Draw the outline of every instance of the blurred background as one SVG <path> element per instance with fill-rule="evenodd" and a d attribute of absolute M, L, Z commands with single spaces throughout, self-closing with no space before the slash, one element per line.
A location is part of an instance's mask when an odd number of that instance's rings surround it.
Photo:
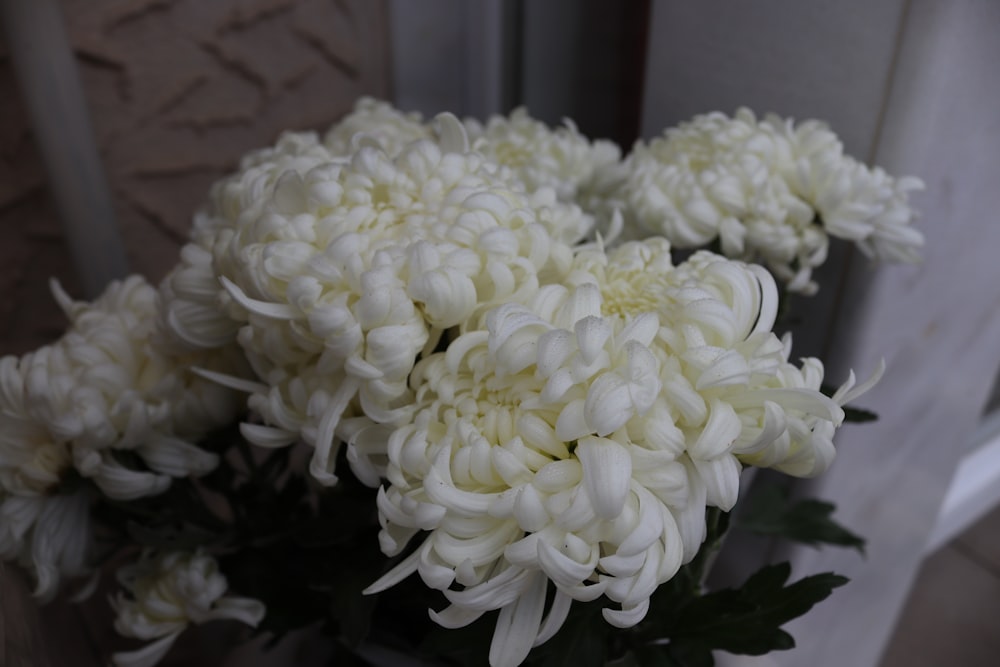
<path fill-rule="evenodd" d="M 827 474 L 796 491 L 838 503 L 837 519 L 869 540 L 866 554 L 732 541 L 716 569 L 719 582 L 738 578 L 765 560 L 790 559 L 798 576 L 833 569 L 853 582 L 790 627 L 798 648 L 759 659 L 719 659 L 724 665 L 995 665 L 1000 644 L 1000 531 L 1000 426 L 991 392 L 1000 363 L 1000 96 L 1000 4 L 990 0 L 846 0 L 830 3 L 633 0 L 619 3 L 569 0 L 0 0 L 0 354 L 21 353 L 60 335 L 65 321 L 47 292 L 53 275 L 76 297 L 94 291 L 94 282 L 128 269 L 157 280 L 175 263 L 193 214 L 210 188 L 246 151 L 270 144 L 283 129 L 324 129 L 348 111 L 361 94 L 384 98 L 428 116 L 444 110 L 483 118 L 522 105 L 550 124 L 570 116 L 588 136 L 615 139 L 626 152 L 632 143 L 705 111 L 733 112 L 741 106 L 794 118 L 826 119 L 843 140 L 847 153 L 899 175 L 919 175 L 928 188 L 914 197 L 928 243 L 922 265 L 874 267 L 846 250 L 835 251 L 819 275 L 820 295 L 797 302 L 796 353 L 822 356 L 835 383 L 854 367 L 863 378 L 885 357 L 889 372 L 863 403 L 881 416 L 876 424 L 841 429 L 837 462 Z M 51 664 L 101 664 L 102 626 L 76 609 L 44 609 L 45 637 L 60 637 Z M 0 571 L 0 605 L 6 618 L 31 613 L 16 575 Z"/>

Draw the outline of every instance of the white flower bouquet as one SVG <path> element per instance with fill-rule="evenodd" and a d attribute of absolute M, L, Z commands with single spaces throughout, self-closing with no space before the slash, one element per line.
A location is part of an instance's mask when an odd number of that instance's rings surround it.
<path fill-rule="evenodd" d="M 111 657 L 116 666 L 155 665 L 188 625 L 233 618 L 277 639 L 293 628 L 320 625 L 343 664 L 367 664 L 365 647 L 375 643 L 420 656 L 430 664 L 658 664 L 711 665 L 713 649 L 758 654 L 792 645 L 780 626 L 827 596 L 844 579 L 825 573 L 787 585 L 788 567 L 766 567 L 739 589 L 704 591 L 705 570 L 739 495 L 742 469 L 755 465 L 802 477 L 820 474 L 834 459 L 833 433 L 845 418 L 845 406 L 879 379 L 827 388 L 819 359 L 791 363 L 791 340 L 775 331 L 784 292 L 815 293 L 811 271 L 825 260 L 829 237 L 847 239 L 872 258 L 916 261 L 922 241 L 907 197 L 920 181 L 895 178 L 847 157 L 835 135 L 821 123 L 709 113 L 636 147 L 625 159 L 611 142 L 590 142 L 570 123 L 551 129 L 520 110 L 482 124 L 442 114 L 431 122 L 364 99 L 325 135 L 292 132 L 244 158 L 238 171 L 214 186 L 175 268 L 156 288 L 137 275 L 112 285 L 93 303 L 76 302 L 53 286 L 71 326 L 60 341 L 0 365 L 0 556 L 27 568 L 42 599 L 129 556 L 113 604 L 119 633 L 148 643 Z M 829 506 L 799 506 L 822 525 L 825 540 L 858 546 L 860 541 L 828 520 Z"/>

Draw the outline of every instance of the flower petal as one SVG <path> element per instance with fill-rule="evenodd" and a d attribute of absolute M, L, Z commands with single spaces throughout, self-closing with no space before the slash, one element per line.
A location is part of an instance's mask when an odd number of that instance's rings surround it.
<path fill-rule="evenodd" d="M 534 646 L 539 646 L 554 636 L 562 626 L 568 616 L 573 599 L 568 595 L 559 590 L 556 590 L 549 612 L 542 624 L 534 643 Z"/>
<path fill-rule="evenodd" d="M 710 404 L 710 409 L 708 421 L 696 441 L 689 449 L 689 453 L 693 459 L 713 459 L 729 451 L 742 429 L 742 423 L 731 405 L 717 399 L 713 399 Z"/>
<path fill-rule="evenodd" d="M 496 624 L 489 654 L 490 667 L 516 667 L 524 661 L 531 649 L 538 635 L 544 613 L 547 585 L 547 580 L 541 572 L 532 574 L 521 596 L 513 603 L 502 608 Z"/>
<path fill-rule="evenodd" d="M 692 462 L 705 484 L 707 499 L 707 503 L 727 512 L 732 509 L 738 499 L 741 465 L 735 456 L 724 454 L 716 458 L 708 460 L 693 458 Z"/>
<path fill-rule="evenodd" d="M 649 609 L 650 600 L 647 598 L 637 603 L 630 605 L 623 605 L 621 610 L 615 610 L 607 608 L 602 609 L 602 614 L 605 620 L 611 625 L 618 628 L 625 629 L 633 627 L 641 621 L 646 615 Z"/>
<path fill-rule="evenodd" d="M 579 439 L 575 452 L 583 467 L 583 484 L 594 510 L 599 518 L 613 519 L 619 516 L 623 509 L 629 492 L 632 472 L 631 459 L 627 450 L 614 440 L 590 436 Z"/>
<path fill-rule="evenodd" d="M 432 610 L 428 610 L 430 618 L 436 623 L 441 626 L 448 629 L 455 629 L 466 626 L 473 622 L 482 616 L 486 612 L 480 611 L 470 610 L 460 606 L 452 604 L 439 612 Z"/>

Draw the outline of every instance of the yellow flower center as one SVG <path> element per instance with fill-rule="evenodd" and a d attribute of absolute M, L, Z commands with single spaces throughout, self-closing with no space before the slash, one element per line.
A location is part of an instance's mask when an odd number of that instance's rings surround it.
<path fill-rule="evenodd" d="M 666 275 L 654 272 L 632 272 L 618 275 L 609 271 L 608 279 L 600 284 L 602 299 L 602 310 L 605 315 L 633 316 L 646 312 L 658 312 L 664 305 L 669 284 Z"/>
<path fill-rule="evenodd" d="M 520 167 L 530 162 L 532 155 L 530 145 L 508 142 L 497 145 L 495 149 L 497 158 L 500 163 L 512 167 Z"/>

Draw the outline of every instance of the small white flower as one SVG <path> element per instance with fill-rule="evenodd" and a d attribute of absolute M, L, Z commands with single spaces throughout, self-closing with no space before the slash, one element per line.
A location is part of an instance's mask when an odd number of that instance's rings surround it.
<path fill-rule="evenodd" d="M 258 600 L 225 595 L 228 585 L 214 558 L 203 553 L 171 552 L 159 555 L 145 553 L 138 562 L 119 570 L 119 581 L 127 593 L 120 593 L 112 602 L 117 613 L 115 628 L 121 635 L 152 642 L 145 647 L 136 651 L 115 653 L 111 660 L 116 667 L 151 667 L 163 658 L 181 633 L 188 625 L 223 619 L 233 619 L 255 628 L 265 615 L 265 606 Z"/>

